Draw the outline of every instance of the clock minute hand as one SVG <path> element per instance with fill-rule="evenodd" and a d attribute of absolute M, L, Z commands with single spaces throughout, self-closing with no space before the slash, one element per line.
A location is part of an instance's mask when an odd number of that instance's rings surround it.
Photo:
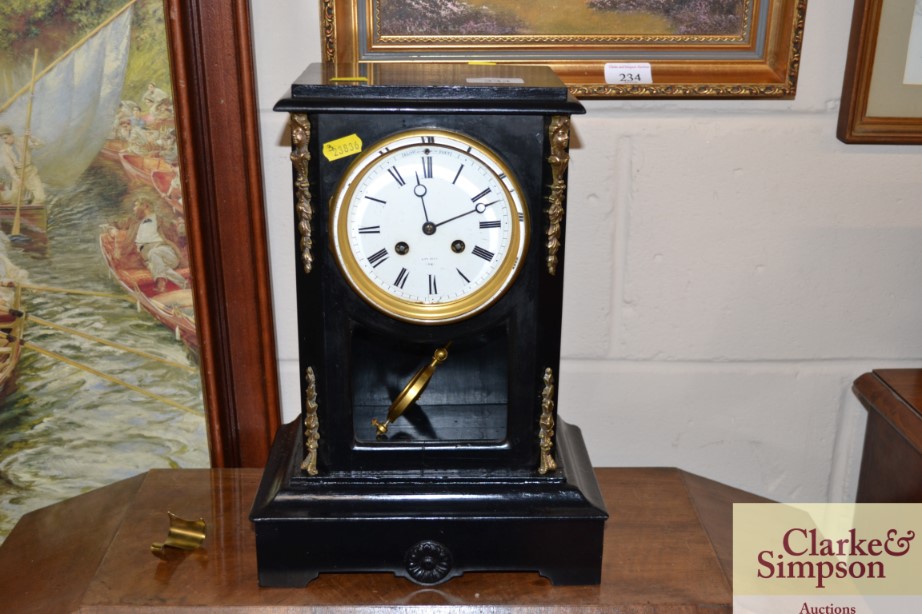
<path fill-rule="evenodd" d="M 483 213 L 487 207 L 500 202 L 499 200 L 497 200 L 487 203 L 479 203 L 472 209 L 463 213 L 453 217 L 445 220 L 434 225 L 436 228 L 447 223 L 458 219 L 476 212 L 477 213 Z"/>
<path fill-rule="evenodd" d="M 427 190 L 426 186 L 421 183 L 418 172 L 416 175 L 416 185 L 413 189 L 415 195 L 419 198 L 421 202 L 425 220 L 428 225 L 429 219 L 427 209 L 424 198 L 426 195 L 428 190 Z"/>
<path fill-rule="evenodd" d="M 383 437 L 387 432 L 389 425 L 403 414 L 406 409 L 416 401 L 428 385 L 437 367 L 448 358 L 448 350 L 451 345 L 450 341 L 443 347 L 439 348 L 435 351 L 429 364 L 425 365 L 417 371 L 404 388 L 397 396 L 389 407 L 386 420 L 382 424 L 376 419 L 372 419 L 371 424 L 375 426 L 379 437 Z"/>

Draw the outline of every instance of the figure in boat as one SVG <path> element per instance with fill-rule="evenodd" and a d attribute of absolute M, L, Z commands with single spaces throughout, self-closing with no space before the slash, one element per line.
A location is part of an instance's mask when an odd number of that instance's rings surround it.
<path fill-rule="evenodd" d="M 129 256 L 133 246 L 154 279 L 157 291 L 164 291 L 168 281 L 183 289 L 188 288 L 188 280 L 175 270 L 181 263 L 182 253 L 177 243 L 166 236 L 173 233 L 168 230 L 154 211 L 150 201 L 145 198 L 139 198 L 134 204 L 133 208 L 135 219 L 128 228 L 123 245 L 115 252 L 117 261 L 126 253 L 122 248 L 127 247 Z"/>
<path fill-rule="evenodd" d="M 20 309 L 20 302 L 15 287 L 29 282 L 29 276 L 27 271 L 13 263 L 8 254 L 9 239 L 4 233 L 0 232 L 0 321 L 6 322 L 11 312 Z"/>
<path fill-rule="evenodd" d="M 9 240 L 4 233 L 0 232 L 0 392 L 4 392 L 13 378 L 21 353 L 26 319 L 21 300 L 22 285 L 28 282 L 28 272 L 14 264 L 7 255 Z"/>
<path fill-rule="evenodd" d="M 169 99 L 169 95 L 165 91 L 161 89 L 153 82 L 149 82 L 146 91 L 142 97 L 143 102 L 147 104 L 149 113 L 153 116 L 157 110 L 158 105 L 164 101 Z"/>
<path fill-rule="evenodd" d="M 129 193 L 126 204 L 131 203 L 133 213 L 126 218 L 103 225 L 99 240 L 102 253 L 110 270 L 117 281 L 128 293 L 137 298 L 140 305 L 154 317 L 174 332 L 194 353 L 198 353 L 198 339 L 196 329 L 186 247 L 186 239 L 183 218 L 170 209 L 148 188 L 144 187 Z M 151 245 L 143 245 L 149 237 Z"/>
<path fill-rule="evenodd" d="M 133 129 L 140 130 L 147 130 L 147 121 L 143 115 L 142 110 L 138 107 L 134 107 L 130 120 Z"/>
<path fill-rule="evenodd" d="M 11 203 L 21 199 L 21 203 L 41 204 L 45 202 L 46 198 L 45 190 L 37 169 L 32 162 L 30 151 L 42 146 L 42 142 L 28 134 L 17 138 L 10 126 L 0 123 L 0 164 L 8 177 L 8 189 L 3 191 L 0 195 L 0 202 Z"/>
<path fill-rule="evenodd" d="M 159 150 L 159 156 L 173 167 L 178 163 L 179 156 L 178 151 L 178 147 L 175 129 L 171 128 L 166 128 L 161 130 L 157 143 Z"/>
<path fill-rule="evenodd" d="M 157 125 L 172 125 L 174 121 L 174 112 L 172 100 L 168 98 L 164 98 L 157 103 L 151 113 L 150 121 Z"/>

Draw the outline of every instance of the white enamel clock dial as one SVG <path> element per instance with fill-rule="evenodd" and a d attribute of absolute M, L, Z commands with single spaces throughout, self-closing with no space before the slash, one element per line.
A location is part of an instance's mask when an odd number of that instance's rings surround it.
<path fill-rule="evenodd" d="M 394 318 L 417 323 L 441 323 L 464 319 L 489 307 L 508 289 L 521 267 L 529 237 L 527 213 L 514 177 L 499 157 L 480 143 L 456 133 L 438 130 L 416 130 L 389 137 L 358 157 L 346 172 L 331 203 L 331 236 L 334 255 L 348 283 L 369 304 Z"/>

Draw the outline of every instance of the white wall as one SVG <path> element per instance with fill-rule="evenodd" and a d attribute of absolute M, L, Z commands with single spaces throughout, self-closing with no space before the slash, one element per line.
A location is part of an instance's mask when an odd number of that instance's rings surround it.
<path fill-rule="evenodd" d="M 596 466 L 674 466 L 782 501 L 846 501 L 854 498 L 866 414 L 850 391 L 852 380 L 874 367 L 922 367 L 922 146 L 846 146 L 834 138 L 852 10 L 835 0 L 809 0 L 797 100 L 584 101 L 589 114 L 575 118 L 569 195 L 563 350 L 559 405 L 562 418 L 581 426 Z M 288 150 L 282 143 L 287 118 L 270 109 L 307 64 L 320 59 L 319 1 L 275 0 L 252 3 L 279 357 L 285 420 L 295 419 L 299 405 L 295 339 L 294 254 Z"/>

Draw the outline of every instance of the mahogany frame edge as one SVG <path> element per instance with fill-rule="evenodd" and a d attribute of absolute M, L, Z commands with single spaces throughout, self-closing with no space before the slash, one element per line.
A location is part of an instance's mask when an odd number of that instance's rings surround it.
<path fill-rule="evenodd" d="M 198 329 L 202 341 L 200 360 L 211 466 L 216 467 L 263 467 L 281 419 L 262 181 L 258 121 L 248 0 L 213 2 L 206 0 L 163 0 L 173 82 L 186 203 L 191 203 L 186 212 Z"/>
<path fill-rule="evenodd" d="M 837 129 L 837 139 L 848 144 L 922 144 L 922 118 L 874 117 L 866 115 L 870 93 L 871 79 L 884 0 L 855 0 L 853 11 Z"/>

